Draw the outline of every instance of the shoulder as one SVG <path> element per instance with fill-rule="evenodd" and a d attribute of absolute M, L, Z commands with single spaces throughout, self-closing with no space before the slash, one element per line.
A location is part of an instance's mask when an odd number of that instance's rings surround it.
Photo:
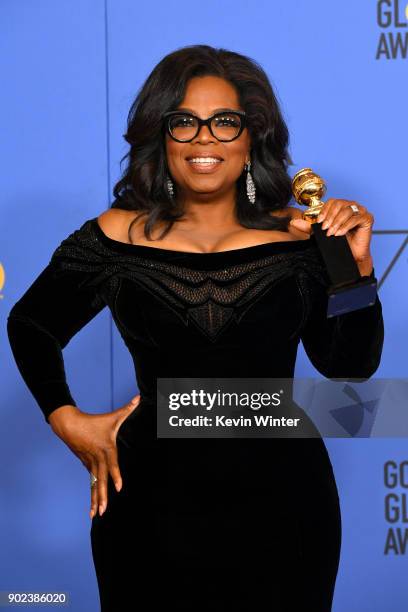
<path fill-rule="evenodd" d="M 116 208 L 111 208 L 98 215 L 97 220 L 98 224 L 102 230 L 108 237 L 118 241 L 128 242 L 128 229 L 131 222 L 137 216 L 137 212 Z"/>

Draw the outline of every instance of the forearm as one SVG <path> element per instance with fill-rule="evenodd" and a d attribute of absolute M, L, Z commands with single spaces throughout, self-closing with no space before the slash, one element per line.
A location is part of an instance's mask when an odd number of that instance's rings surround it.
<path fill-rule="evenodd" d="M 382 313 L 382 307 L 378 294 L 373 305 L 345 313 L 331 318 L 327 318 L 327 298 L 326 287 L 320 284 L 312 284 L 304 298 L 310 300 L 308 308 L 309 313 L 301 334 L 304 347 L 308 356 L 313 364 L 320 373 L 329 378 L 368 378 L 375 372 L 379 365 L 382 352 L 384 336 L 384 323 Z M 371 256 L 359 265 L 360 273 L 365 276 L 375 275 Z"/>

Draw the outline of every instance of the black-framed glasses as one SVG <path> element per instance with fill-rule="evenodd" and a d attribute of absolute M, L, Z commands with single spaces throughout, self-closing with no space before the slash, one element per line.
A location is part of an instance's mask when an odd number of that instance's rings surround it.
<path fill-rule="evenodd" d="M 243 111 L 234 110 L 215 113 L 206 119 L 202 119 L 188 112 L 174 110 L 166 112 L 163 116 L 165 120 L 166 129 L 171 138 L 178 142 L 189 142 L 197 136 L 202 126 L 206 125 L 209 129 L 213 137 L 222 142 L 229 142 L 234 140 L 239 137 L 246 125 L 246 113 Z"/>

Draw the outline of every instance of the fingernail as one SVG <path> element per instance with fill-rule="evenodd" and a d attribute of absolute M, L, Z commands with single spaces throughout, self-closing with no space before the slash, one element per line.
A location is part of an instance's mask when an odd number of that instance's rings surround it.
<path fill-rule="evenodd" d="M 131 403 L 135 403 L 139 400 L 139 396 L 136 396 L 132 398 Z"/>
<path fill-rule="evenodd" d="M 118 481 L 115 484 L 116 490 L 119 492 L 120 491 L 122 487 L 122 483 Z"/>
<path fill-rule="evenodd" d="M 103 505 L 99 505 L 99 512 L 100 516 L 102 515 L 104 511 L 104 507 Z"/>
<path fill-rule="evenodd" d="M 320 213 L 317 219 L 317 222 L 321 222 L 323 219 L 323 215 L 321 214 Z"/>
<path fill-rule="evenodd" d="M 322 226 L 323 229 L 327 229 L 329 227 L 329 223 L 326 221 L 325 221 Z"/>

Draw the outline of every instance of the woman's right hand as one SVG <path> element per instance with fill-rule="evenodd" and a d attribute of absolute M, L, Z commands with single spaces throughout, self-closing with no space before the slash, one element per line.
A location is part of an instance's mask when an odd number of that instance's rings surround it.
<path fill-rule="evenodd" d="M 90 519 L 94 517 L 98 509 L 101 516 L 106 509 L 107 505 L 108 478 L 110 473 L 115 485 L 116 491 L 120 491 L 122 487 L 122 480 L 119 468 L 116 441 L 117 433 L 121 425 L 140 402 L 140 393 L 128 403 L 114 411 L 101 414 L 92 414 L 81 411 L 78 407 L 70 405 L 62 406 L 54 410 L 49 416 L 49 422 L 53 430 L 78 457 L 86 468 L 90 472 L 97 478 L 96 484 L 91 487 L 91 504 Z"/>

